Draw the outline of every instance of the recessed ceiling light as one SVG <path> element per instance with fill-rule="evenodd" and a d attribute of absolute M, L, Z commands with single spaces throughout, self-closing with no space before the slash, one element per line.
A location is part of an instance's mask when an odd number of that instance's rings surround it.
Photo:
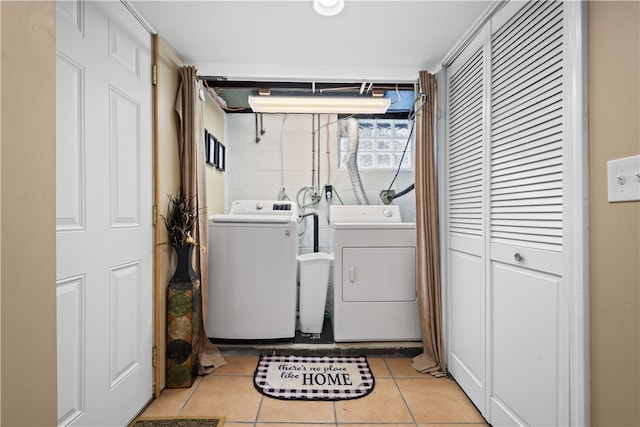
<path fill-rule="evenodd" d="M 325 16 L 334 16 L 338 14 L 343 10 L 344 6 L 344 0 L 314 0 L 313 3 L 314 10 L 319 14 Z"/>

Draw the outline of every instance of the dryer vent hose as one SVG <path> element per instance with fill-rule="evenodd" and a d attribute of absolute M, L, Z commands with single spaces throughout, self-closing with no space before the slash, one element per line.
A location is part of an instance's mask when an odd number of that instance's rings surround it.
<path fill-rule="evenodd" d="M 353 118 L 348 118 L 348 144 L 347 149 L 346 164 L 349 175 L 358 203 L 368 205 L 369 203 L 359 173 L 357 163 L 357 155 L 359 140 L 359 128 L 357 119 Z"/>

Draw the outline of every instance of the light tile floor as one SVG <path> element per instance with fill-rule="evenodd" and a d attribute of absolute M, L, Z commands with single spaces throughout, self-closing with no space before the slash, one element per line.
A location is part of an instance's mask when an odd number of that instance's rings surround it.
<path fill-rule="evenodd" d="M 285 401 L 264 396 L 253 386 L 253 374 L 258 362 L 258 356 L 224 356 L 228 363 L 207 376 L 199 377 L 190 389 L 165 389 L 158 398 L 152 402 L 142 415 L 147 416 L 225 416 L 227 427 L 294 427 L 298 425 L 306 427 L 340 426 L 345 427 L 382 427 L 435 426 L 459 426 L 472 427 L 489 426 L 480 414 L 454 381 L 449 378 L 435 378 L 430 375 L 417 373 L 411 366 L 411 358 L 388 358 L 368 356 L 368 361 L 375 377 L 375 387 L 372 393 L 360 399 L 330 402 L 318 401 Z"/>

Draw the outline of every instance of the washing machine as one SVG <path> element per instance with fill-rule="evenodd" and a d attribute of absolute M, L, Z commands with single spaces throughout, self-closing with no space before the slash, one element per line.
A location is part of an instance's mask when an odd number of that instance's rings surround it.
<path fill-rule="evenodd" d="M 334 242 L 334 302 L 332 319 L 335 342 L 366 341 L 417 341 L 421 340 L 416 283 L 416 236 L 415 223 L 402 223 L 399 207 L 395 205 L 331 205 L 329 215 L 330 226 Z"/>
<path fill-rule="evenodd" d="M 233 201 L 227 214 L 211 215 L 208 220 L 209 234 L 208 256 L 209 260 L 209 283 L 208 310 L 205 326 L 207 336 L 215 339 L 240 340 L 294 338 L 296 321 L 296 284 L 298 248 L 297 229 L 298 214 L 296 206 L 288 201 L 250 200 Z"/>

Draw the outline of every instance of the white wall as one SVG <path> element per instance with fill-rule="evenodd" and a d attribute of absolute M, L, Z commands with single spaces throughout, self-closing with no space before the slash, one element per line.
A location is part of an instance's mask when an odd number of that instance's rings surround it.
<path fill-rule="evenodd" d="M 263 114 L 263 126 L 265 133 L 256 144 L 255 114 L 227 114 L 227 176 L 226 207 L 234 200 L 247 199 L 277 199 L 282 185 L 290 199 L 295 202 L 299 191 L 303 188 L 312 184 L 312 114 Z M 323 114 L 320 119 L 320 185 L 333 184 L 344 204 L 358 204 L 347 170 L 338 168 L 338 145 L 336 116 Z M 379 195 L 380 191 L 388 188 L 395 174 L 393 170 L 360 170 L 361 179 L 370 204 L 382 204 Z M 316 207 L 307 211 L 318 211 L 320 219 L 319 244 L 321 251 L 331 252 L 333 248 L 327 223 L 328 203 L 324 197 Z M 415 201 L 413 192 L 393 201 L 400 206 L 403 221 L 415 222 Z M 300 253 L 311 252 L 313 247 L 312 219 L 308 218 L 307 230 L 300 240 Z M 413 170 L 400 173 L 393 187 L 398 192 L 413 183 Z M 300 204 L 310 203 L 309 197 L 303 201 L 300 195 Z M 339 199 L 334 195 L 332 204 L 340 204 Z M 299 234 L 305 227 L 299 226 Z M 327 151 L 327 128 L 329 132 Z"/>
<path fill-rule="evenodd" d="M 206 177 L 207 209 L 206 216 L 225 212 L 225 207 L 224 192 L 226 176 L 224 172 L 218 170 L 210 165 L 206 165 L 205 170 Z M 212 100 L 210 95 L 206 95 L 203 110 L 203 123 L 208 132 L 212 134 L 219 140 L 226 144 L 225 131 L 225 114 Z"/>

